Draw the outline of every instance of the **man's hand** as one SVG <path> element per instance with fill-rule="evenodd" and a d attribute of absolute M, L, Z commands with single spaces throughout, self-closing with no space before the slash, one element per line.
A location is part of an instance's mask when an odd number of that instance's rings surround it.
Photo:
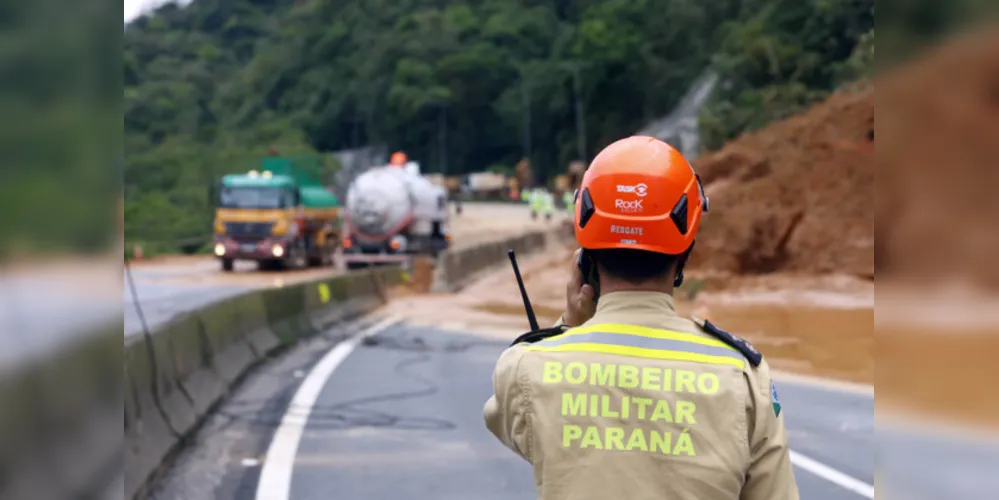
<path fill-rule="evenodd" d="M 582 250 L 578 249 L 573 255 L 570 278 L 567 284 L 566 293 L 566 307 L 562 317 L 563 324 L 572 327 L 578 326 L 590 319 L 595 313 L 596 306 L 593 287 L 584 283 L 584 279 L 576 263 Z"/>

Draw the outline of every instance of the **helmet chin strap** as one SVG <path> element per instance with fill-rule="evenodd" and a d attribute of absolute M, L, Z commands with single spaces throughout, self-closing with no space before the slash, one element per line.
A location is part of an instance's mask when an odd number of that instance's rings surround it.
<path fill-rule="evenodd" d="M 674 288 L 678 288 L 683 284 L 684 280 L 683 269 L 688 259 L 691 254 L 695 244 L 696 239 L 691 245 L 680 257 L 677 262 L 676 274 L 673 282 Z"/>

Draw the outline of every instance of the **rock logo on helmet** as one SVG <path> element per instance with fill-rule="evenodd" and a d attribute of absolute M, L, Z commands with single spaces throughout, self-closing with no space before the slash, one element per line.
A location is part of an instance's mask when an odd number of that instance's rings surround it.
<path fill-rule="evenodd" d="M 643 200 L 634 200 L 630 201 L 626 200 L 616 199 L 615 202 L 615 207 L 619 212 L 624 213 L 640 213 L 644 211 L 644 208 L 642 204 Z"/>

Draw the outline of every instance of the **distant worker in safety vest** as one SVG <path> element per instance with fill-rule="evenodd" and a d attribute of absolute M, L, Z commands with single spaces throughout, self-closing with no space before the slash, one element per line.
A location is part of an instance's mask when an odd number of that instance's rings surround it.
<path fill-rule="evenodd" d="M 551 220 L 555 209 L 554 198 L 551 192 L 544 190 L 542 192 L 542 203 L 541 201 L 542 210 L 545 215 L 546 220 Z"/>
<path fill-rule="evenodd" d="M 543 207 L 543 193 L 541 188 L 536 188 L 531 191 L 531 193 L 529 201 L 531 212 L 532 219 L 537 219 Z"/>
<path fill-rule="evenodd" d="M 672 294 L 683 282 L 683 268 L 691 253 L 703 214 L 709 207 L 700 180 L 682 154 L 665 143 L 650 137 L 631 137 L 611 144 L 591 162 L 575 198 L 575 235 L 581 249 L 576 252 L 564 312 L 556 327 L 522 334 L 499 358 L 493 377 L 495 395 L 484 404 L 485 425 L 501 442 L 532 464 L 540 500 L 676 499 L 705 500 L 797 500 L 799 496 L 790 459 L 783 415 L 767 363 L 754 347 L 707 321 L 678 316 Z"/>

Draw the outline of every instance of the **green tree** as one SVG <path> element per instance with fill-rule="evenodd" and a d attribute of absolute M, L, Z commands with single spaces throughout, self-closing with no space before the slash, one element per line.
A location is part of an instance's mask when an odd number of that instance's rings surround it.
<path fill-rule="evenodd" d="M 433 172 L 443 167 L 439 138 L 446 136 L 447 173 L 456 175 L 519 162 L 529 139 L 531 161 L 540 182 L 545 182 L 578 157 L 573 66 L 579 70 L 579 96 L 586 120 L 586 156 L 669 112 L 704 68 L 714 64 L 723 78 L 723 86 L 702 120 L 711 145 L 806 106 L 866 64 L 855 48 L 861 36 L 873 30 L 873 0 L 715 0 L 475 0 L 197 0 L 185 6 L 168 5 L 126 26 L 123 57 L 126 201 L 129 211 L 128 238 L 171 242 L 210 232 L 212 202 L 207 188 L 223 174 L 253 165 L 272 143 L 286 153 L 326 152 L 371 144 L 401 150 Z"/>

